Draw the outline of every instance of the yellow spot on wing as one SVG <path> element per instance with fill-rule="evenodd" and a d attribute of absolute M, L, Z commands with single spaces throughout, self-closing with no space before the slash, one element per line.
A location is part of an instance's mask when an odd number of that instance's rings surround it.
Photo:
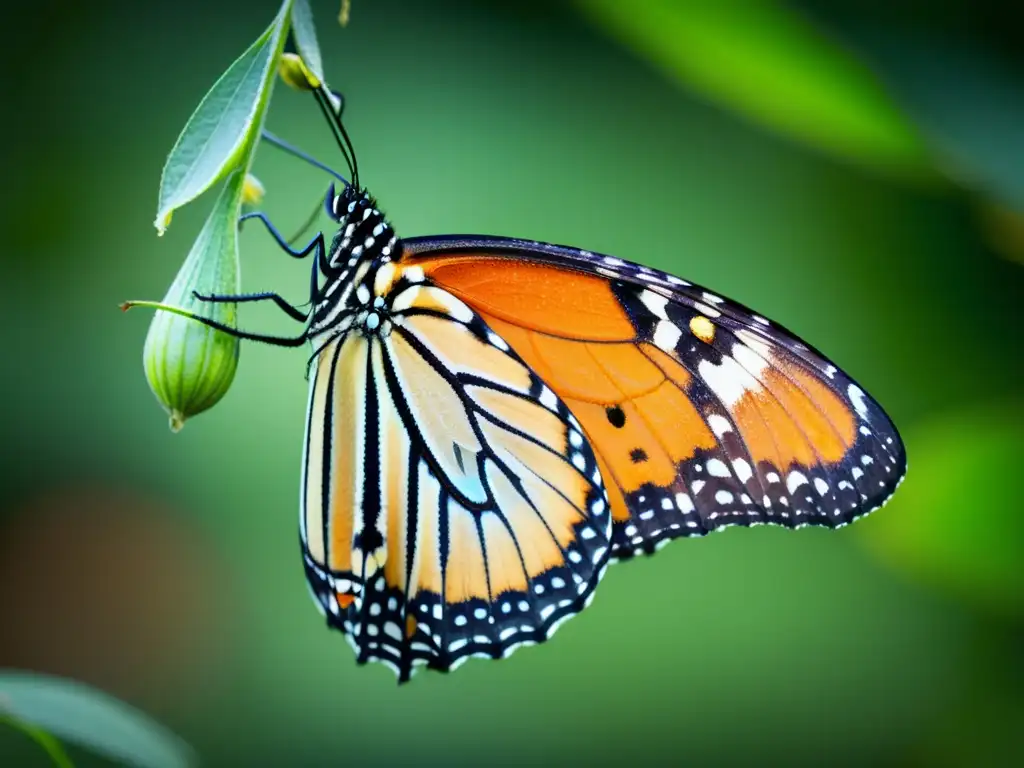
<path fill-rule="evenodd" d="M 690 321 L 689 326 L 692 333 L 702 341 L 709 344 L 714 340 L 715 330 L 713 323 L 707 318 L 701 315 L 696 315 Z"/>

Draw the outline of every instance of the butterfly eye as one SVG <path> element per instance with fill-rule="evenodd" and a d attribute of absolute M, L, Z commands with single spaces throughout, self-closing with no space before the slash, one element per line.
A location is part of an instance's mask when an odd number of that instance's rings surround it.
<path fill-rule="evenodd" d="M 327 215 L 336 219 L 338 218 L 337 209 L 337 197 L 334 183 L 331 183 L 324 198 L 324 205 Z"/>

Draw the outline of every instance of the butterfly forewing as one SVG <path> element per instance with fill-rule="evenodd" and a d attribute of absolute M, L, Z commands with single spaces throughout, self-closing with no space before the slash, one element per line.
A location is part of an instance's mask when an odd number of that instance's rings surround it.
<path fill-rule="evenodd" d="M 879 405 L 837 367 L 784 328 L 736 304 L 678 278 L 618 259 L 569 248 L 508 239 L 444 237 L 405 241 L 405 262 L 423 269 L 426 276 L 474 309 L 564 402 L 580 422 L 605 478 L 614 518 L 613 556 L 626 557 L 679 536 L 697 535 L 732 524 L 843 525 L 883 504 L 905 473 L 905 455 L 897 431 Z"/>
<path fill-rule="evenodd" d="M 330 623 L 345 632 L 362 662 L 374 659 L 388 663 L 406 680 L 418 663 L 446 671 L 471 655 L 502 657 L 519 645 L 543 641 L 562 620 L 580 611 L 589 600 L 610 556 L 611 515 L 600 469 L 580 424 L 563 401 L 477 313 L 453 295 L 424 281 L 421 269 L 403 274 L 389 263 L 380 273 L 359 273 L 370 289 L 352 291 L 352 326 L 322 344 L 312 365 L 302 513 L 302 540 L 309 583 Z"/>

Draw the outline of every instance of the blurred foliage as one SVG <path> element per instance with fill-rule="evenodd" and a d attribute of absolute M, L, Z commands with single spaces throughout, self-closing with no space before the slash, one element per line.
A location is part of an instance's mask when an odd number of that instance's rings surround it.
<path fill-rule="evenodd" d="M 48 754 L 59 766 L 70 766 L 70 762 L 63 750 L 49 734 L 53 734 L 115 760 L 142 768 L 180 768 L 193 762 L 189 748 L 170 732 L 135 709 L 91 687 L 69 680 L 12 670 L 0 670 L 0 713 L 10 713 L 19 723 L 23 723 L 36 741 L 45 746 Z"/>
<path fill-rule="evenodd" d="M 994 249 L 1005 257 L 1018 263 L 1024 265 L 1024 213 L 988 200 L 982 199 L 976 204 L 982 231 Z"/>
<path fill-rule="evenodd" d="M 604 28 L 680 82 L 767 127 L 811 146 L 877 169 L 920 177 L 928 175 L 928 155 L 915 126 L 909 121 L 862 62 L 831 41 L 793 10 L 772 0 L 642 0 L 630 4 L 614 0 L 576 0 L 581 9 Z"/>
<path fill-rule="evenodd" d="M 19 719 L 0 714 L 0 726 L 8 726 L 23 733 L 40 747 L 58 768 L 73 768 L 73 764 L 63 747 L 57 739 L 43 729 L 24 722 Z M 2 702 L 0 702 L 0 710 L 2 710 Z"/>
<path fill-rule="evenodd" d="M 1017 474 L 1024 444 L 1024 414 L 1018 402 L 996 402 L 934 416 L 919 424 L 905 436 L 913 466 L 908 477 L 922 478 L 916 482 L 909 480 L 893 500 L 888 514 L 878 516 L 857 529 L 863 541 L 894 569 L 931 584 L 978 608 L 1011 616 L 1024 616 L 1024 518 L 1017 490 Z"/>
<path fill-rule="evenodd" d="M 995 199 L 999 204 L 1024 211 L 1024 116 L 1024 62 L 1020 55 L 1021 17 L 1016 6 L 992 0 L 982 0 L 970 5 L 952 4 L 932 15 L 902 14 L 885 6 L 830 8 L 831 3 L 808 3 L 816 19 L 871 67 L 924 136 L 941 170 L 959 183 Z M 902 0 L 893 8 L 908 7 Z"/>
<path fill-rule="evenodd" d="M 933 177 L 937 171 L 1019 210 L 1024 210 L 1024 82 L 1020 69 L 1001 56 L 948 33 L 940 34 L 910 27 L 886 28 L 866 14 L 867 20 L 845 15 L 835 26 L 827 23 L 830 15 L 811 2 L 806 9 L 819 14 L 826 23 L 816 23 L 788 4 L 770 0 L 646 0 L 630 4 L 607 0 L 574 0 L 586 15 L 680 83 L 760 124 L 790 138 L 864 166 L 917 179 Z"/>
<path fill-rule="evenodd" d="M 967 41 L 906 30 L 860 29 L 854 25 L 846 34 L 867 51 L 867 56 L 934 149 L 942 170 L 961 183 L 1024 213 L 1024 71 L 999 54 L 986 51 Z"/>

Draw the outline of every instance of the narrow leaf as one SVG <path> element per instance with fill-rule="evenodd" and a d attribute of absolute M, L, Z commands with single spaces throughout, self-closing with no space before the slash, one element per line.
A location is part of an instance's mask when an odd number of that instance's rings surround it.
<path fill-rule="evenodd" d="M 318 78 L 320 82 L 325 82 L 321 53 L 319 48 L 311 9 L 308 0 L 295 0 L 292 10 L 292 34 L 297 51 L 308 69 Z"/>
<path fill-rule="evenodd" d="M 203 99 L 187 123 L 166 161 L 162 176 L 155 226 L 161 235 L 168 225 L 173 211 L 194 199 L 242 162 L 244 154 L 257 140 L 288 24 L 292 0 L 286 0 L 274 22 L 222 75 Z"/>
<path fill-rule="evenodd" d="M 13 670 L 0 670 L 0 702 L 5 710 L 22 722 L 42 729 L 69 742 L 76 743 L 110 758 L 145 768 L 176 768 L 192 764 L 194 759 L 190 748 L 174 734 L 138 710 L 100 691 L 75 681 Z"/>
<path fill-rule="evenodd" d="M 925 148 L 913 126 L 897 108 L 870 71 L 795 12 L 768 0 L 691 0 L 682 4 L 673 0 L 644 0 L 632 4 L 615 0 L 576 0 L 576 4 L 595 22 L 679 82 L 720 103 L 771 130 L 840 157 L 883 170 L 928 177 L 932 175 Z"/>
<path fill-rule="evenodd" d="M 235 376 L 239 354 L 239 340 L 228 334 L 175 314 L 159 311 L 153 316 L 143 353 L 144 370 L 150 387 L 169 415 L 172 430 L 178 431 L 187 419 L 213 406 L 226 394 Z M 233 328 L 236 324 L 237 305 L 233 303 L 214 303 L 201 301 L 193 295 L 237 295 L 240 291 L 240 271 L 237 236 L 238 220 L 247 178 L 241 170 L 237 170 L 226 182 L 189 254 L 163 300 L 163 304 L 180 307 Z"/>
<path fill-rule="evenodd" d="M 57 768 L 73 768 L 73 764 L 60 742 L 53 736 L 41 728 L 24 722 L 16 718 L 0 714 L 0 724 L 6 724 L 15 729 L 19 730 L 35 742 L 46 753 Z"/>

